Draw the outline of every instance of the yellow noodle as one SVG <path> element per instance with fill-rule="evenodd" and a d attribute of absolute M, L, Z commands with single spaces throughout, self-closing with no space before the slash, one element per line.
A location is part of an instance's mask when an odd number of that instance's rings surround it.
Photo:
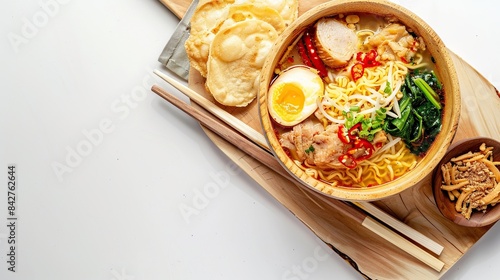
<path fill-rule="evenodd" d="M 348 169 L 350 170 L 346 170 L 346 173 L 349 178 L 350 178 L 351 182 L 357 183 L 356 177 L 353 173 L 352 175 L 352 169 Z"/>
<path fill-rule="evenodd" d="M 411 154 L 409 150 L 405 148 L 404 143 L 401 142 L 396 145 L 397 154 L 388 155 L 386 154 L 377 156 L 372 159 L 366 160 L 354 168 L 352 169 L 345 169 L 327 170 L 315 169 L 314 166 L 300 167 L 306 170 L 313 170 L 316 171 L 307 174 L 315 174 L 315 178 L 328 182 L 339 182 L 336 183 L 344 186 L 363 187 L 367 187 L 384 183 L 395 179 L 401 176 L 413 168 L 417 160 L 417 156 Z"/>
<path fill-rule="evenodd" d="M 393 74 L 390 78 L 393 84 L 390 87 L 394 87 L 395 81 L 401 80 L 402 81 L 408 72 L 406 65 L 400 62 L 389 62 L 376 67 L 366 68 L 363 76 L 356 81 L 351 80 L 345 76 L 339 76 L 335 78 L 335 80 L 326 87 L 326 94 L 333 104 L 324 110 L 333 117 L 343 114 L 337 108 L 348 108 L 353 104 L 349 102 L 349 96 L 357 94 L 373 98 L 373 93 L 368 90 L 368 88 L 375 89 L 382 96 L 386 95 L 384 92 L 388 79 L 389 72 Z M 375 107 L 372 103 L 362 99 L 353 99 L 363 110 Z M 374 98 L 373 102 L 378 102 Z"/>

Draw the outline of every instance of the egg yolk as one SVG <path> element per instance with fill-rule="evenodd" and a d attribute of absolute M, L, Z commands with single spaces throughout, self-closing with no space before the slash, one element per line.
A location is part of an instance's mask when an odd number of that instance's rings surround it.
<path fill-rule="evenodd" d="M 293 121 L 297 115 L 301 113 L 303 109 L 305 100 L 305 96 L 301 88 L 294 84 L 288 83 L 284 83 L 277 88 L 274 94 L 273 103 L 273 109 L 283 120 L 288 121 Z"/>

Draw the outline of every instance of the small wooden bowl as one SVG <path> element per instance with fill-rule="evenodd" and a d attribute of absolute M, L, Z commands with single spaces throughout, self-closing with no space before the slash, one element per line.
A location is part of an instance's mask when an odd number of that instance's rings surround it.
<path fill-rule="evenodd" d="M 489 206 L 486 212 L 473 212 L 470 219 L 468 220 L 460 213 L 455 210 L 455 202 L 450 200 L 446 192 L 441 190 L 442 178 L 441 165 L 447 163 L 453 158 L 469 151 L 475 152 L 479 151 L 479 148 L 482 143 L 485 143 L 487 147 L 493 147 L 493 155 L 494 161 L 500 161 L 500 142 L 490 138 L 482 137 L 478 137 L 459 141 L 453 144 L 435 169 L 433 175 L 433 189 L 435 201 L 441 213 L 447 218 L 457 224 L 469 227 L 480 227 L 492 224 L 493 223 L 500 219 L 500 208 L 498 205 L 493 207 Z"/>
<path fill-rule="evenodd" d="M 452 61 L 444 44 L 438 36 L 423 20 L 407 9 L 391 2 L 380 0 L 332 0 L 317 6 L 303 14 L 282 33 L 270 52 L 264 64 L 260 78 L 259 101 L 259 113 L 264 132 L 272 151 L 282 166 L 302 184 L 329 197 L 349 201 L 368 201 L 379 200 L 399 193 L 414 186 L 432 172 L 453 140 L 458 124 L 460 114 L 461 100 L 457 75 Z M 424 39 L 427 48 L 435 60 L 438 74 L 445 90 L 445 104 L 443 112 L 442 130 L 425 156 L 411 171 L 392 181 L 381 185 L 368 188 L 361 188 L 333 187 L 310 176 L 301 169 L 290 159 L 281 146 L 274 132 L 273 124 L 271 120 L 267 106 L 267 93 L 274 74 L 275 67 L 291 43 L 309 26 L 322 17 L 338 14 L 348 14 L 351 13 L 369 13 L 381 16 L 394 16 Z M 327 194 L 324 190 L 328 190 Z"/>

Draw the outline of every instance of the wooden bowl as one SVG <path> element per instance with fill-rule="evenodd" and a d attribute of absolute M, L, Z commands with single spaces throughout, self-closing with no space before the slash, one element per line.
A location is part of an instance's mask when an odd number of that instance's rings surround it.
<path fill-rule="evenodd" d="M 391 2 L 378 0 L 350 0 L 348 1 L 329 1 L 313 8 L 302 15 L 282 33 L 270 52 L 264 64 L 260 78 L 259 101 L 259 113 L 264 132 L 272 151 L 280 163 L 300 182 L 304 185 L 328 196 L 338 199 L 349 201 L 370 201 L 382 199 L 399 193 L 415 185 L 432 172 L 443 156 L 453 139 L 458 125 L 461 103 L 458 80 L 454 66 L 445 46 L 436 33 L 422 20 L 410 11 Z M 338 14 L 356 13 L 369 13 L 383 16 L 392 15 L 423 38 L 429 51 L 435 60 L 438 76 L 445 89 L 445 104 L 443 112 L 442 130 L 438 135 L 424 158 L 409 172 L 399 178 L 387 183 L 372 187 L 366 188 L 333 187 L 308 175 L 302 170 L 289 158 L 280 144 L 274 132 L 272 123 L 267 106 L 267 93 L 274 74 L 275 67 L 291 43 L 309 26 L 322 17 Z M 323 192 L 327 188 L 329 193 Z"/>
<path fill-rule="evenodd" d="M 478 137 L 459 141 L 453 144 L 434 170 L 433 177 L 433 191 L 436 204 L 442 214 L 447 218 L 457 224 L 469 227 L 480 227 L 492 224 L 493 223 L 500 219 L 500 207 L 496 206 L 493 207 L 489 206 L 486 212 L 473 212 L 470 219 L 468 220 L 460 213 L 455 210 L 455 202 L 450 200 L 446 192 L 441 190 L 441 188 L 443 177 L 441 169 L 441 165 L 447 163 L 453 158 L 469 151 L 475 152 L 479 151 L 480 144 L 484 143 L 489 147 L 493 147 L 493 155 L 494 161 L 500 161 L 500 142 L 490 138 L 482 137 Z"/>

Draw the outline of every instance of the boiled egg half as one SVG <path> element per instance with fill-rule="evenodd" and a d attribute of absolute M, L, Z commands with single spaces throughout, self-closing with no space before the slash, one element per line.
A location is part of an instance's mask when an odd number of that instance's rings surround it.
<path fill-rule="evenodd" d="M 317 108 L 317 99 L 324 94 L 324 83 L 315 69 L 305 66 L 293 66 L 284 70 L 274 81 L 268 91 L 268 105 L 270 116 L 279 124 L 283 126 L 293 126 L 301 122 L 314 113 Z"/>

